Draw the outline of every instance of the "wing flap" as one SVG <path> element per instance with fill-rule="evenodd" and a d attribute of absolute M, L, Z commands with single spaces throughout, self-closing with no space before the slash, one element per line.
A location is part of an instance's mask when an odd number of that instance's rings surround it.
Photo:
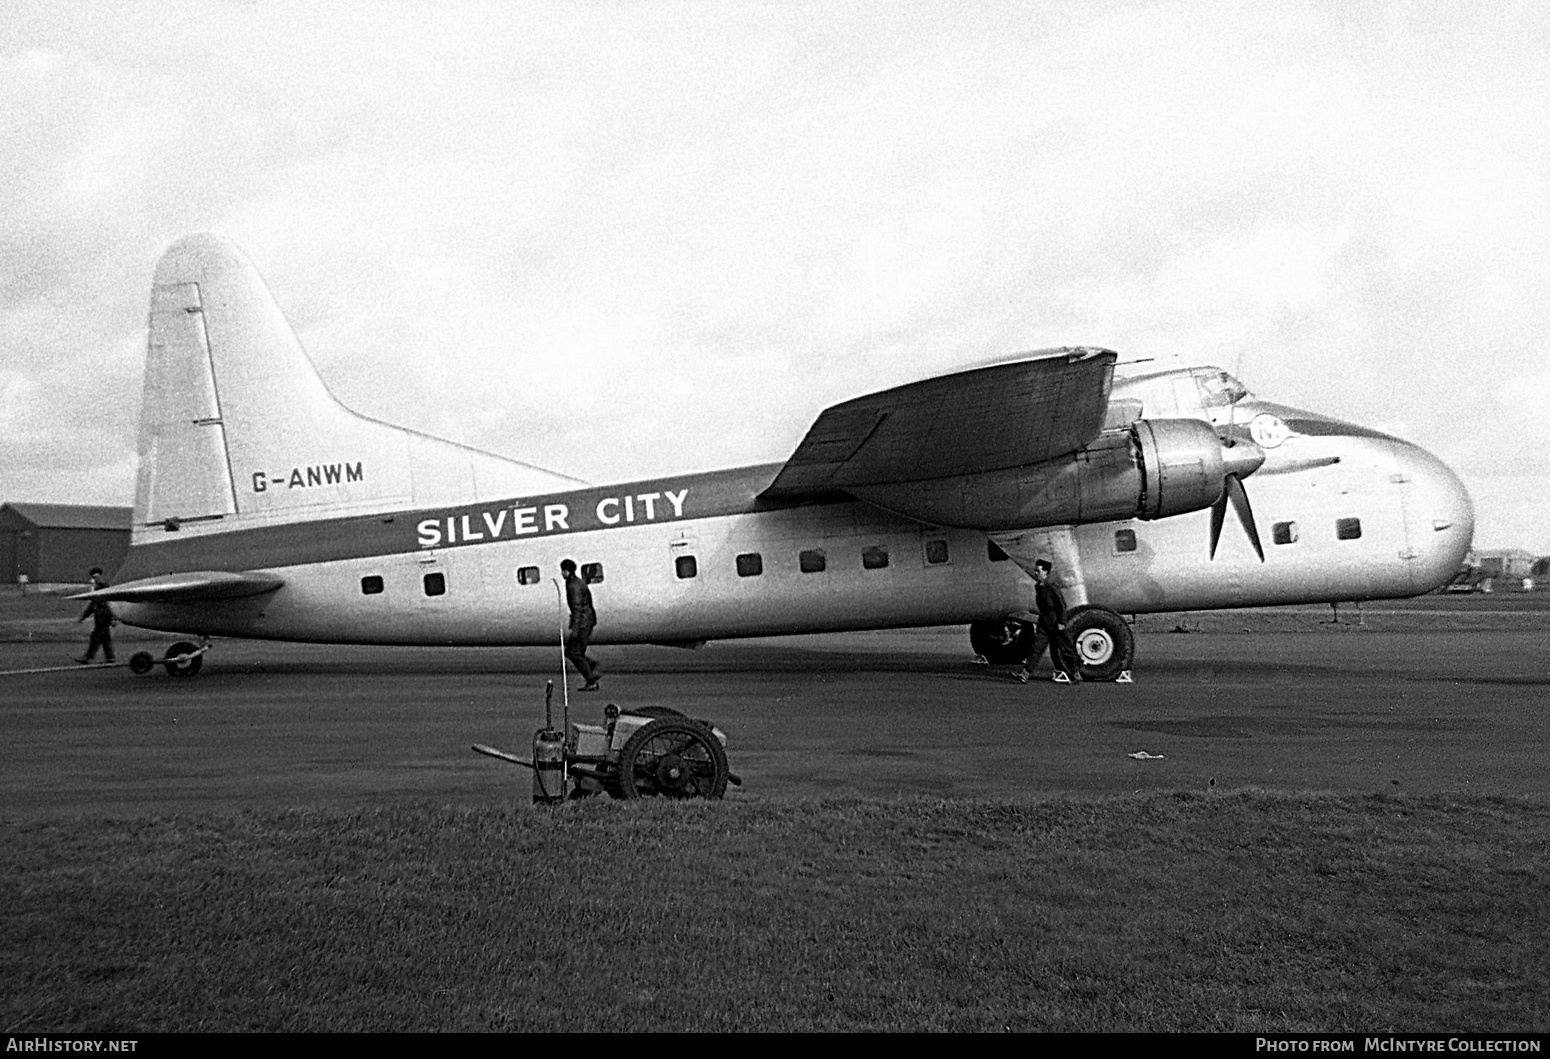
<path fill-rule="evenodd" d="M 1085 446 L 1103 427 L 1116 353 L 1096 348 L 1067 348 L 953 373 L 874 393 L 829 408 L 822 413 L 763 495 L 786 497 L 856 486 L 916 481 L 992 471 L 1040 462 Z"/>
<path fill-rule="evenodd" d="M 192 571 L 151 577 L 122 583 L 75 595 L 68 598 L 91 600 L 99 599 L 114 602 L 187 602 L 227 600 L 275 591 L 284 584 L 284 579 L 272 574 L 244 572 L 240 573 L 217 571 Z"/>

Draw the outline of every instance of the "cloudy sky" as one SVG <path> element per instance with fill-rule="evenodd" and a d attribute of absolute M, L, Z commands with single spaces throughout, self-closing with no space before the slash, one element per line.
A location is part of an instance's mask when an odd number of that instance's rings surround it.
<path fill-rule="evenodd" d="M 0 10 L 0 500 L 130 504 L 149 280 L 160 251 L 185 231 L 215 229 L 241 244 L 266 278 L 334 393 L 353 409 L 599 482 L 784 459 L 826 404 L 1014 350 L 1075 343 L 1228 368 L 1260 395 L 1383 428 L 1431 449 L 1458 470 L 1477 501 L 1479 546 L 1550 549 L 1550 8 L 1540 2 L 994 3 L 68 3 L 7 0 Z"/>

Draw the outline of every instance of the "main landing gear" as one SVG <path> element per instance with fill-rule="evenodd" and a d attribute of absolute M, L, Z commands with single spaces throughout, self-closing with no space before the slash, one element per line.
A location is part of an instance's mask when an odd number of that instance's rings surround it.
<path fill-rule="evenodd" d="M 1116 681 L 1133 666 L 1134 638 L 1131 628 L 1118 613 L 1100 606 L 1084 606 L 1069 611 L 1067 618 L 1067 630 L 1073 640 L 1083 680 L 1101 682 Z M 994 665 L 1013 665 L 1025 661 L 1033 649 L 1036 635 L 1033 624 L 1016 619 L 974 622 L 970 627 L 970 642 L 976 653 Z"/>

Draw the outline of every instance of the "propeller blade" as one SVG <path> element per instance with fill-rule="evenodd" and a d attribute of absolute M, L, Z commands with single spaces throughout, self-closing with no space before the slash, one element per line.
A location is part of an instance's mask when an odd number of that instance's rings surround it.
<path fill-rule="evenodd" d="M 1227 492 L 1224 488 L 1223 494 L 1211 506 L 1210 547 L 1210 557 L 1213 561 L 1219 544 L 1227 503 Z M 1226 480 L 1231 481 L 1235 480 L 1233 476 L 1229 475 Z"/>
<path fill-rule="evenodd" d="M 1245 489 L 1239 477 L 1233 473 L 1225 477 L 1223 498 L 1230 498 L 1235 511 L 1261 562 L 1265 561 L 1264 551 L 1256 528 L 1249 500 Z M 1221 519 L 1214 512 L 1213 517 L 1214 526 L 1219 530 Z M 1219 500 L 1218 505 L 1223 504 L 1223 500 Z"/>
<path fill-rule="evenodd" d="M 1270 476 L 1282 474 L 1295 473 L 1341 463 L 1341 456 L 1327 456 L 1284 461 L 1262 467 L 1256 472 L 1262 476 Z"/>

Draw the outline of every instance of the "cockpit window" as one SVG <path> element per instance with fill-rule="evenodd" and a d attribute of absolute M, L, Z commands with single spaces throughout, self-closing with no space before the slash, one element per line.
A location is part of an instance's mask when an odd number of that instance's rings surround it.
<path fill-rule="evenodd" d="M 1202 406 L 1206 408 L 1230 406 L 1248 395 L 1247 389 L 1235 378 L 1224 371 L 1196 373 L 1195 377 L 1201 396 Z"/>

